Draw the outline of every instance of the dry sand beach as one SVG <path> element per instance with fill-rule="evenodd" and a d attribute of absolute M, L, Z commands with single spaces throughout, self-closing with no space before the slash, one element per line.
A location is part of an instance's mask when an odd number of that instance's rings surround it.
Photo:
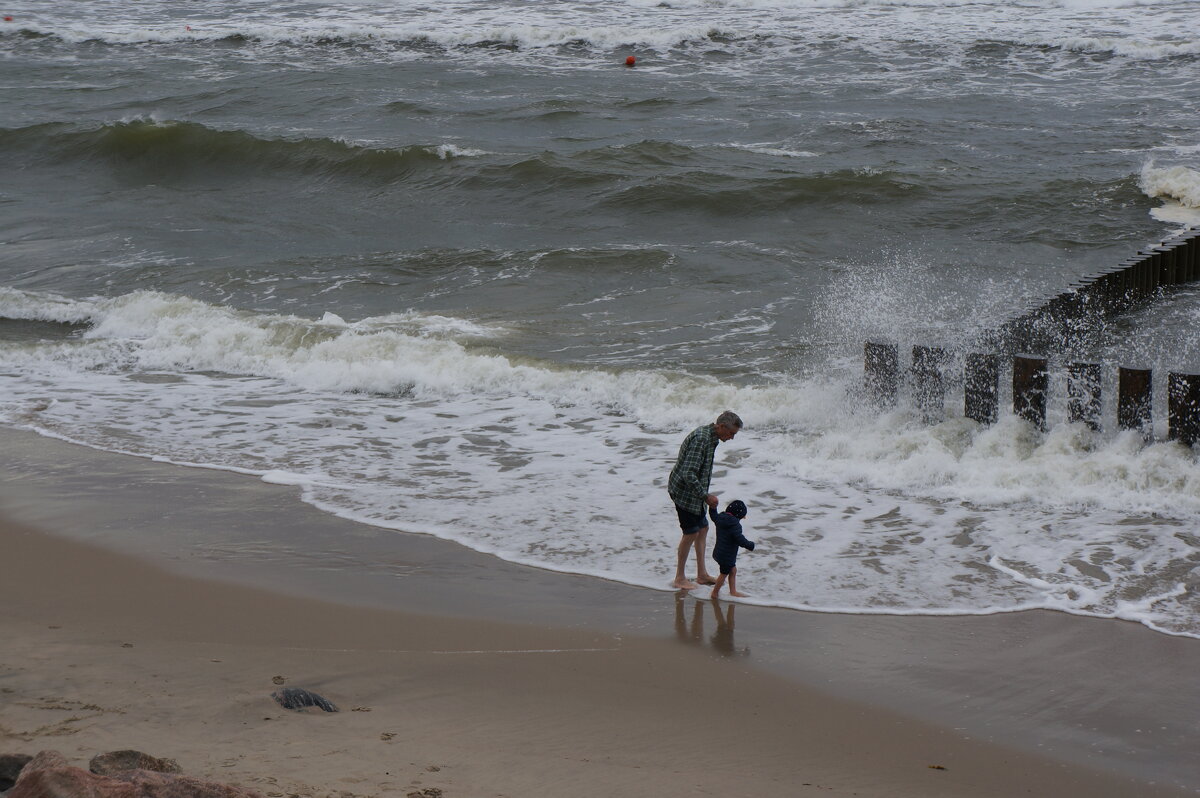
<path fill-rule="evenodd" d="M 291 491 L 244 477 L 113 456 L 10 430 L 2 430 L 0 611 L 0 753 L 57 749 L 79 766 L 98 752 L 129 747 L 178 760 L 186 773 L 280 795 L 608 796 L 742 795 L 919 796 L 1158 796 L 1195 794 L 1186 764 L 1161 769 L 1174 776 L 1155 786 L 1154 745 L 1147 748 L 1145 772 L 1109 770 L 1061 750 L 1050 756 L 989 738 L 988 727 L 1006 727 L 994 705 L 971 730 L 943 724 L 936 706 L 925 717 L 879 702 L 853 663 L 871 657 L 811 640 L 809 666 L 798 665 L 794 636 L 804 630 L 853 637 L 896 675 L 894 692 L 915 696 L 913 666 L 896 640 L 942 624 L 968 626 L 990 640 L 926 665 L 927 676 L 954 695 L 963 684 L 992 695 L 1019 639 L 1044 660 L 1037 636 L 1061 634 L 1066 669 L 1087 660 L 1098 673 L 1146 672 L 1142 707 L 1164 711 L 1164 741 L 1194 731 L 1196 641 L 1168 638 L 1128 624 L 1037 613 L 981 619 L 873 619 L 869 628 L 848 617 L 822 616 L 818 626 L 795 625 L 804 613 L 739 605 L 736 633 L 726 605 L 511 566 L 427 537 L 375 533 L 297 503 Z M 1081 696 L 1092 675 L 1081 671 L 1049 688 L 1050 676 L 1031 672 L 1026 691 L 1015 673 L 1000 699 L 1033 724 L 1075 711 L 1081 721 L 1126 724 L 1120 695 Z M 266 544 L 237 558 L 211 538 L 190 547 L 180 537 L 239 523 L 245 540 L 259 540 L 255 525 L 274 523 L 309 541 L 334 533 L 327 563 L 299 563 Z M 269 696 L 281 683 L 317 691 L 339 705 L 339 713 L 284 711 Z M 350 552 L 392 552 L 386 580 L 348 560 Z M 930 632 L 927 653 L 946 645 Z M 826 661 L 846 660 L 840 679 Z M 891 638 L 866 630 L 898 626 Z"/>

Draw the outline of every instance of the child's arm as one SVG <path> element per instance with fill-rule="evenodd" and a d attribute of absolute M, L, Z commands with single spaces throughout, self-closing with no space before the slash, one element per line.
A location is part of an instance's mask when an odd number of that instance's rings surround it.
<path fill-rule="evenodd" d="M 715 525 L 717 523 L 717 519 L 718 513 L 716 508 L 710 506 L 708 509 L 708 513 Z"/>
<path fill-rule="evenodd" d="M 739 546 L 753 552 L 755 548 L 755 543 L 744 536 L 739 523 L 737 530 L 736 541 Z"/>

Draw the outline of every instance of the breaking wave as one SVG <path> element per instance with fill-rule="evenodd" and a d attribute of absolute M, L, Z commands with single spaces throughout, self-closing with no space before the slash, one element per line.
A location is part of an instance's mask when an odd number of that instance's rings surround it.
<path fill-rule="evenodd" d="M 370 177 L 380 180 L 396 179 L 446 160 L 484 155 L 483 151 L 447 143 L 390 148 L 362 145 L 331 138 L 267 139 L 239 130 L 219 130 L 198 123 L 136 119 L 82 129 L 61 122 L 0 131 L 0 145 L 8 150 L 31 149 L 47 159 L 92 162 L 137 168 L 166 175 L 207 174 L 214 170 L 239 171 L 251 169 L 269 173 L 284 170 L 305 175 Z"/>

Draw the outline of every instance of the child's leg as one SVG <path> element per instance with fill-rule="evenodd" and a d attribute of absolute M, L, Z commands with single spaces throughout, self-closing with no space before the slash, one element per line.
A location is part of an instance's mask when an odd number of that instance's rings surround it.
<path fill-rule="evenodd" d="M 730 595 L 738 597 L 745 596 L 746 594 L 737 591 L 736 586 L 736 566 L 731 568 L 728 577 Z"/>
<path fill-rule="evenodd" d="M 724 573 L 720 573 L 717 578 L 710 597 L 714 599 L 718 598 L 719 591 L 726 581 L 726 576 Z"/>

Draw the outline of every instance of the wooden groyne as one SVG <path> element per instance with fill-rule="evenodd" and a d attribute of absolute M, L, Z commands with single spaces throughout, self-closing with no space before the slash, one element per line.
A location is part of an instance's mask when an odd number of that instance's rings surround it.
<path fill-rule="evenodd" d="M 1035 306 L 984 336 L 990 348 L 1011 353 L 1061 351 L 1077 343 L 1093 330 L 1097 320 L 1124 313 L 1161 295 L 1172 288 L 1200 280 L 1200 230 L 1187 230 L 1144 250 L 1114 266 L 1079 280 L 1057 295 L 1035 301 Z"/>
<path fill-rule="evenodd" d="M 975 351 L 957 351 L 942 347 L 913 345 L 909 369 L 902 369 L 898 344 L 871 340 L 864 345 L 865 386 L 868 399 L 879 407 L 895 407 L 904 389 L 923 419 L 932 424 L 944 419 L 947 387 L 961 385 L 965 416 L 987 425 L 999 418 L 1002 370 L 1011 384 L 1012 413 L 1045 430 L 1052 369 L 1056 369 L 1054 384 L 1065 385 L 1067 419 L 1098 430 L 1104 428 L 1102 393 L 1105 366 L 1100 363 L 1050 360 L 1080 341 L 1100 319 L 1126 312 L 1159 296 L 1171 288 L 1200 280 L 1200 231 L 1191 230 L 1168 239 L 1115 266 L 1075 283 L 1069 290 L 1049 298 L 985 336 Z M 1116 385 L 1115 428 L 1137 430 L 1149 440 L 1153 429 L 1153 375 L 1150 369 L 1117 366 L 1107 383 Z M 1200 375 L 1170 371 L 1166 377 L 1168 437 L 1190 446 L 1200 440 Z"/>

